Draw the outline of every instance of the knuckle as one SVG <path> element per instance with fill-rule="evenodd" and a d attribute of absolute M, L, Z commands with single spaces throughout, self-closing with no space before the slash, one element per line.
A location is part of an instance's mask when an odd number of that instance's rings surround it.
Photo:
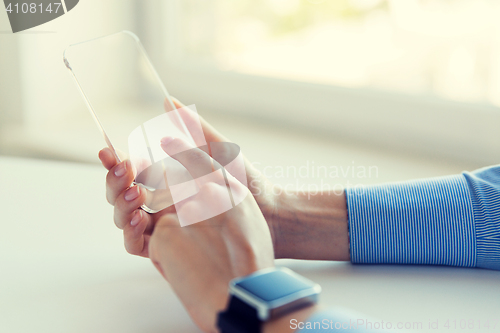
<path fill-rule="evenodd" d="M 212 142 L 210 144 L 213 158 L 223 165 L 227 165 L 228 164 L 237 157 L 240 152 L 240 147 L 234 143 L 228 142 Z"/>
<path fill-rule="evenodd" d="M 106 182 L 108 185 L 108 186 L 112 187 L 113 183 L 114 185 L 113 179 L 114 175 L 112 171 L 114 169 L 112 169 L 107 173 L 106 178 Z"/>
<path fill-rule="evenodd" d="M 167 236 L 171 234 L 171 230 L 176 227 L 179 227 L 179 223 L 176 214 L 166 214 L 157 221 L 155 225 L 154 231 L 151 237 L 151 239 L 155 239 L 159 237 L 162 237 Z"/>
<path fill-rule="evenodd" d="M 208 160 L 205 155 L 205 153 L 200 150 L 196 148 L 195 149 L 191 149 L 187 152 L 186 153 L 186 158 L 190 161 L 194 163 L 202 163 L 206 164 L 208 161 Z"/>
<path fill-rule="evenodd" d="M 248 241 L 242 241 L 244 242 L 240 242 L 239 247 L 240 247 L 240 251 L 245 255 L 245 257 L 253 258 L 255 256 L 256 250 Z"/>
<path fill-rule="evenodd" d="M 199 207 L 198 203 L 194 200 L 187 201 L 189 202 L 184 203 L 180 209 L 180 214 L 183 215 L 187 212 L 188 214 L 191 213 L 190 216 L 191 216 L 192 212 L 196 212 L 199 208 Z"/>
<path fill-rule="evenodd" d="M 132 255 L 138 255 L 138 251 L 133 247 L 129 245 L 125 242 L 125 249 L 127 252 L 128 253 Z"/>
<path fill-rule="evenodd" d="M 132 210 L 129 203 L 123 199 L 123 193 L 116 199 L 115 204 L 115 214 L 118 212 L 126 213 L 127 212 L 131 210 Z"/>
<path fill-rule="evenodd" d="M 128 254 L 137 255 L 140 253 L 140 249 L 138 249 L 138 244 L 137 239 L 134 238 L 133 233 L 130 229 L 125 228 L 123 231 L 124 243 L 124 247 Z"/>
<path fill-rule="evenodd" d="M 115 224 L 119 229 L 124 230 L 127 225 L 128 222 L 130 222 L 132 213 L 124 213 L 123 211 L 119 210 L 115 207 L 113 216 L 113 220 Z"/>
<path fill-rule="evenodd" d="M 125 189 L 127 187 L 132 183 L 134 176 L 134 172 L 129 169 L 127 169 L 126 174 L 120 177 L 117 177 L 114 172 L 117 166 L 116 164 L 114 167 L 110 169 L 106 175 L 106 183 L 109 188 L 113 190 L 117 191 L 121 189 Z"/>
<path fill-rule="evenodd" d="M 116 214 L 116 210 L 113 216 L 113 219 L 114 223 L 119 229 L 123 229 L 124 225 L 122 221 L 123 220 L 119 218 L 117 212 Z"/>
<path fill-rule="evenodd" d="M 115 202 L 116 201 L 112 199 L 110 194 L 109 193 L 108 191 L 106 194 L 106 200 L 110 205 L 114 206 Z"/>
<path fill-rule="evenodd" d="M 117 198 L 115 201 L 115 211 L 117 210 L 123 213 L 128 214 L 132 213 L 134 210 L 138 208 L 144 203 L 145 199 L 145 194 L 141 192 L 141 193 L 138 197 L 131 201 L 129 201 L 125 200 L 125 195 L 126 191 L 123 191 Z"/>

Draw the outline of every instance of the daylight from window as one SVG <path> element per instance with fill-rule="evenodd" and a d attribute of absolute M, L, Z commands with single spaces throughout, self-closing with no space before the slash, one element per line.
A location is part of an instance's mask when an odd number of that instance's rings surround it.
<path fill-rule="evenodd" d="M 254 75 L 357 88 L 373 88 L 414 95 L 432 95 L 455 101 L 500 105 L 500 2 L 483 0 L 307 0 L 212 0 L 200 5 L 200 1 L 182 1 L 183 21 L 183 48 L 185 56 L 221 69 Z"/>

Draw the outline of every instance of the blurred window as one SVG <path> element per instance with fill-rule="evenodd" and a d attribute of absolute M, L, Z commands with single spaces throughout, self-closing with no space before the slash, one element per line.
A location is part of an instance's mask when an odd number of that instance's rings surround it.
<path fill-rule="evenodd" d="M 500 105 L 500 2 L 494 0 L 239 0 L 184 0 L 179 2 L 182 20 L 180 44 L 184 58 L 226 71 L 346 87 L 366 87 L 417 95 L 433 95 L 449 100 Z"/>

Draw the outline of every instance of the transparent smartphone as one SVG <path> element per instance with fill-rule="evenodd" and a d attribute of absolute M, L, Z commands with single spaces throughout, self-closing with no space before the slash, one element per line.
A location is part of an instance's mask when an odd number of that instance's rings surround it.
<path fill-rule="evenodd" d="M 90 112 L 101 132 L 107 145 L 115 154 L 119 161 L 129 157 L 136 172 L 135 183 L 147 190 L 147 199 L 143 209 L 151 213 L 157 212 L 173 204 L 166 175 L 165 154 L 161 149 L 160 142 L 162 135 L 180 137 L 196 146 L 191 135 L 174 105 L 164 85 L 149 59 L 138 37 L 129 31 L 122 32 L 71 45 L 64 52 L 64 62 L 74 78 Z M 170 174 L 177 172 L 177 178 L 184 178 L 185 169 L 174 161 L 169 161 Z"/>

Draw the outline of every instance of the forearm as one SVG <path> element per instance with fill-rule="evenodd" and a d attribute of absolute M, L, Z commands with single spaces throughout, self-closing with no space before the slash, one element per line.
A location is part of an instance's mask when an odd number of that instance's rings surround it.
<path fill-rule="evenodd" d="M 380 263 L 433 264 L 500 269 L 500 225 L 499 221 L 500 211 L 500 165 L 460 175 L 397 183 L 393 183 L 348 189 L 343 193 L 325 192 L 314 194 L 301 192 L 283 193 L 276 200 L 276 206 L 272 214 L 266 217 L 274 237 L 275 257 L 281 258 L 328 260 L 350 260 L 354 263 Z"/>
<path fill-rule="evenodd" d="M 348 224 L 345 194 L 343 192 L 339 194 L 332 191 L 315 194 L 300 192 L 284 193 L 278 198 L 276 213 L 270 221 L 275 238 L 275 254 L 277 258 L 311 259 L 318 260 L 339 260 L 346 261 L 350 260 L 349 247 Z"/>

